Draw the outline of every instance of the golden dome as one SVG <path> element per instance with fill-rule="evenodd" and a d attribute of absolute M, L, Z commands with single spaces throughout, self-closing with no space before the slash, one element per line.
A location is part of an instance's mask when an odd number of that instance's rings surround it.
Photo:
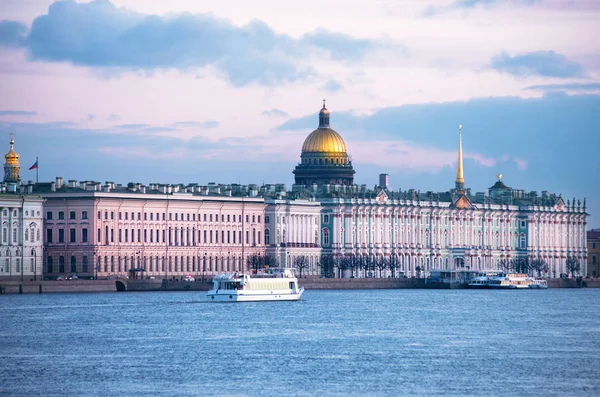
<path fill-rule="evenodd" d="M 14 146 L 14 141 L 11 136 L 10 144 L 10 148 L 9 152 L 5 154 L 6 164 L 11 165 L 18 165 L 18 163 L 19 155 L 14 151 L 13 144 Z"/>
<path fill-rule="evenodd" d="M 346 146 L 344 141 L 340 135 L 337 132 L 330 128 L 318 128 L 309 135 L 304 142 L 302 149 L 302 153 L 311 152 L 345 153 L 346 153 Z"/>

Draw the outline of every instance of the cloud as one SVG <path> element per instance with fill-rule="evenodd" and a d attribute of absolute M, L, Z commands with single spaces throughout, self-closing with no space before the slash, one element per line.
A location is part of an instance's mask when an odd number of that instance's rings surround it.
<path fill-rule="evenodd" d="M 116 125 L 112 128 L 123 129 L 139 129 L 149 127 L 151 126 L 147 124 L 122 124 L 120 125 Z"/>
<path fill-rule="evenodd" d="M 289 114 L 286 112 L 282 110 L 278 109 L 273 109 L 269 110 L 265 110 L 260 114 L 269 117 L 279 117 L 284 118 L 289 117 Z"/>
<path fill-rule="evenodd" d="M 538 2 L 542 0 L 514 0 L 510 1 L 504 0 L 456 0 L 452 6 L 456 8 L 473 8 L 479 6 L 490 6 L 495 4 L 510 3 L 530 5 Z"/>
<path fill-rule="evenodd" d="M 513 157 L 512 159 L 513 161 L 517 166 L 520 170 L 525 170 L 527 167 L 527 162 L 517 157 Z"/>
<path fill-rule="evenodd" d="M 3 20 L 0 23 L 0 46 L 13 47 L 19 47 L 24 45 L 26 37 L 27 31 L 27 27 L 23 24 L 15 21 Z"/>
<path fill-rule="evenodd" d="M 524 5 L 528 6 L 541 1 L 542 0 L 457 0 L 445 6 L 437 6 L 429 5 L 422 11 L 421 16 L 427 17 L 446 12 L 458 10 L 473 9 L 480 6 L 487 8 L 504 4 L 517 5 L 517 6 Z"/>
<path fill-rule="evenodd" d="M 36 17 L 24 44 L 31 59 L 55 62 L 63 62 L 115 71 L 124 70 L 150 71 L 159 68 L 174 68 L 182 71 L 211 66 L 223 73 L 223 77 L 236 86 L 252 84 L 271 85 L 303 79 L 316 74 L 308 62 L 302 62 L 319 48 L 337 60 L 354 62 L 366 56 L 368 52 L 391 44 L 369 39 L 359 39 L 320 28 L 297 39 L 277 33 L 265 23 L 255 19 L 240 28 L 227 20 L 218 18 L 211 14 L 171 14 L 164 16 L 140 14 L 114 5 L 106 0 L 98 0 L 87 3 L 78 3 L 69 0 L 52 3 L 47 14 Z M 16 41 L 15 24 L 11 21 L 5 21 L 10 30 L 6 35 L 5 46 Z M 17 28 L 22 35 L 22 25 Z"/>
<path fill-rule="evenodd" d="M 212 120 L 208 120 L 203 122 L 191 121 L 185 121 L 173 123 L 172 126 L 178 128 L 202 128 L 207 129 L 212 128 L 216 128 L 219 126 L 219 122 L 217 121 Z"/>
<path fill-rule="evenodd" d="M 519 173 L 519 180 L 526 181 L 521 185 L 539 186 L 541 179 L 562 189 L 570 187 L 575 190 L 590 177 L 590 170 L 600 169 L 600 159 L 595 152 L 600 145 L 600 135 L 597 130 L 600 120 L 600 95 L 568 95 L 561 93 L 551 93 L 538 98 L 503 97 L 481 98 L 455 102 L 414 104 L 378 109 L 367 115 L 360 115 L 350 110 L 338 111 L 330 106 L 331 126 L 342 135 L 352 153 L 364 152 L 361 161 L 374 163 L 386 157 L 386 164 L 391 164 L 385 154 L 379 152 L 387 146 L 397 148 L 396 161 L 403 165 L 405 153 L 393 142 L 400 142 L 415 150 L 406 154 L 418 164 L 432 167 L 436 164 L 450 164 L 458 144 L 458 125 L 463 124 L 463 144 L 464 156 L 485 169 L 492 167 L 502 167 L 494 171 L 510 176 L 510 172 Z M 289 119 L 276 128 L 282 135 L 299 132 L 307 133 L 317 127 L 318 117 L 316 113 L 307 116 Z M 418 159 L 409 153 L 421 152 L 439 159 Z M 567 165 L 557 166 L 556 159 L 574 159 Z M 523 170 L 527 170 L 526 175 L 521 175 Z M 552 188 L 541 186 L 547 190 Z"/>
<path fill-rule="evenodd" d="M 330 80 L 323 86 L 323 90 L 324 90 L 331 93 L 336 93 L 343 89 L 343 86 L 338 82 L 334 80 Z"/>
<path fill-rule="evenodd" d="M 89 113 L 87 117 L 88 120 L 91 121 L 95 120 L 96 118 L 96 116 L 94 115 L 95 114 Z"/>
<path fill-rule="evenodd" d="M 582 66 L 570 60 L 564 56 L 553 51 L 539 51 L 516 55 L 512 57 L 505 52 L 503 52 L 492 58 L 490 68 L 519 77 L 534 76 L 567 78 L 576 77 L 585 77 L 585 73 Z"/>
<path fill-rule="evenodd" d="M 0 110 L 0 116 L 24 116 L 28 117 L 36 115 L 36 112 L 31 111 L 13 110 Z"/>
<path fill-rule="evenodd" d="M 527 87 L 524 89 L 532 90 L 545 91 L 543 92 L 554 91 L 600 91 L 600 83 L 594 83 L 575 83 L 555 84 L 535 85 Z"/>
<path fill-rule="evenodd" d="M 109 121 L 116 121 L 120 120 L 120 116 L 117 114 L 110 114 L 107 118 L 106 120 Z"/>
<path fill-rule="evenodd" d="M 381 47 L 382 42 L 370 39 L 356 39 L 346 34 L 333 32 L 327 30 L 323 28 L 320 28 L 310 33 L 305 34 L 301 40 L 306 43 L 322 49 L 330 53 L 333 59 L 339 59 L 353 61 L 358 60 L 362 58 L 375 48 Z"/>

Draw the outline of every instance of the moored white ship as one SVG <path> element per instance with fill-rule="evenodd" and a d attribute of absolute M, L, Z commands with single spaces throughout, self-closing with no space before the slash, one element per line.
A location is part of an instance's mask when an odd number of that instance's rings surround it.
<path fill-rule="evenodd" d="M 212 289 L 206 293 L 209 301 L 222 302 L 259 301 L 291 301 L 300 299 L 305 288 L 299 287 L 297 278 L 293 275 L 293 269 L 282 269 L 274 268 L 262 273 L 252 274 L 222 274 L 214 276 Z"/>
<path fill-rule="evenodd" d="M 531 288 L 543 289 L 547 289 L 547 282 L 543 279 L 530 277 L 526 274 L 514 273 L 499 273 L 497 276 L 489 278 L 488 283 L 489 288 L 510 289 L 533 289 Z"/>
<path fill-rule="evenodd" d="M 475 278 L 471 279 L 468 284 L 469 288 L 479 289 L 483 289 L 492 288 L 489 284 L 489 280 L 493 277 L 497 277 L 498 273 L 497 271 L 483 271 L 478 273 Z"/>

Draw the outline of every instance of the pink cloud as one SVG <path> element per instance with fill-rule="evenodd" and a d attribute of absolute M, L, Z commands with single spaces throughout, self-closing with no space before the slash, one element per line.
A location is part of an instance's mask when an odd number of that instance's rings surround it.
<path fill-rule="evenodd" d="M 512 160 L 517 166 L 520 170 L 525 170 L 527 167 L 527 162 L 517 157 L 513 157 Z"/>

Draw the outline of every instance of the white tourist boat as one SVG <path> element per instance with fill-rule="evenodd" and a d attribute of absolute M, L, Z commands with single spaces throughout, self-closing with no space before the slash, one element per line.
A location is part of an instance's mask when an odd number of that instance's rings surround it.
<path fill-rule="evenodd" d="M 469 288 L 480 289 L 486 289 L 491 287 L 488 283 L 491 277 L 498 277 L 498 271 L 483 271 L 478 273 L 477 273 L 476 277 L 470 280 L 468 284 Z"/>
<path fill-rule="evenodd" d="M 207 297 L 209 301 L 221 302 L 276 301 L 292 301 L 300 299 L 304 291 L 304 287 L 299 287 L 297 278 L 295 276 L 292 269 L 287 268 L 283 269 L 273 268 L 256 274 L 240 274 L 236 273 L 215 275 L 213 279 L 213 286 L 211 290 L 207 292 Z"/>
<path fill-rule="evenodd" d="M 489 288 L 508 289 L 547 289 L 547 283 L 545 279 L 531 277 L 526 274 L 514 273 L 499 273 L 497 276 L 489 278 L 488 283 Z"/>
<path fill-rule="evenodd" d="M 529 288 L 534 289 L 547 289 L 548 287 L 547 280 L 542 278 L 535 277 L 535 278 L 531 277 L 531 283 L 529 284 Z"/>

